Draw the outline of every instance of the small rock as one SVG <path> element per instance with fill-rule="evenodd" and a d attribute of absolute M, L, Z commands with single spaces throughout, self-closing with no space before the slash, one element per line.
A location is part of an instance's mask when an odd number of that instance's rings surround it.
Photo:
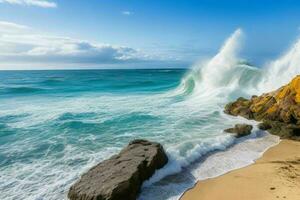
<path fill-rule="evenodd" d="M 234 128 L 225 129 L 224 131 L 228 133 L 235 133 L 236 135 L 236 137 L 241 137 L 251 134 L 252 129 L 253 127 L 252 125 L 242 124 L 236 124 Z"/>

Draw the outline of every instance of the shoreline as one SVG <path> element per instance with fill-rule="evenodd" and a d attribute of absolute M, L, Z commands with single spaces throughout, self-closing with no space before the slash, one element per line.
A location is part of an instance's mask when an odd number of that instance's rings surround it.
<path fill-rule="evenodd" d="M 268 133 L 268 132 L 255 129 L 252 135 L 241 138 L 235 138 L 231 144 L 224 149 L 219 149 L 213 150 L 200 157 L 195 161 L 184 168 L 180 172 L 163 175 L 159 172 L 150 178 L 150 183 L 142 189 L 138 199 L 179 199 L 186 190 L 194 186 L 197 182 L 197 180 L 205 180 L 209 178 L 214 178 L 227 173 L 236 169 L 239 169 L 252 164 L 258 159 L 270 148 L 278 144 L 280 141 L 279 137 Z M 173 184 L 176 185 L 176 189 L 169 186 Z M 155 179 L 157 175 L 162 175 L 161 178 Z M 237 157 L 242 155 L 243 159 Z M 151 180 L 153 177 L 155 181 Z"/>
<path fill-rule="evenodd" d="M 230 171 L 223 175 L 197 182 L 193 187 L 185 191 L 180 198 L 180 200 L 220 200 L 241 199 L 245 200 L 294 199 L 300 198 L 300 192 L 298 188 L 300 187 L 300 142 L 298 141 L 284 139 L 274 146 L 265 151 L 261 157 L 257 159 L 254 163 L 245 167 Z"/>

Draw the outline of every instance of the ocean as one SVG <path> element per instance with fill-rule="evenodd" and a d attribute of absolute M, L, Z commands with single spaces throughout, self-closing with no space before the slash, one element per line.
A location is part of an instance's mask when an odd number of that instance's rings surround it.
<path fill-rule="evenodd" d="M 0 71 L 0 199 L 5 200 L 23 199 L 28 200 L 54 200 L 67 199 L 66 195 L 69 187 L 90 167 L 118 152 L 133 139 L 142 138 L 162 143 L 171 161 L 164 167 L 157 171 L 151 179 L 144 183 L 139 199 L 144 200 L 178 199 L 182 193 L 197 181 L 223 174 L 231 170 L 251 164 L 267 149 L 279 142 L 279 138 L 257 129 L 256 122 L 236 117 L 229 116 L 223 113 L 225 104 L 241 96 L 246 97 L 275 89 L 288 81 L 299 72 L 297 68 L 288 66 L 295 57 L 293 49 L 285 55 L 265 68 L 260 68 L 247 64 L 236 57 L 241 32 L 237 30 L 224 44 L 220 50 L 212 59 L 195 64 L 191 69 L 97 70 L 9 71 Z M 249 136 L 238 139 L 222 131 L 238 123 L 246 123 L 254 125 L 254 132 Z"/>

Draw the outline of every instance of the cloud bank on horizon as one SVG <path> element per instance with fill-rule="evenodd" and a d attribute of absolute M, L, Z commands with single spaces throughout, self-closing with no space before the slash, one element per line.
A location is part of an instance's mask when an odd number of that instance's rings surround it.
<path fill-rule="evenodd" d="M 209 1 L 205 0 L 179 1 L 170 0 L 158 1 L 144 1 L 136 0 L 126 1 L 88 0 L 0 0 L 0 20 L 2 24 L 0 34 L 0 69 L 9 68 L 7 63 L 25 63 L 36 63 L 36 65 L 47 65 L 51 63 L 61 63 L 65 66 L 70 63 L 106 64 L 99 67 L 107 67 L 108 63 L 115 63 L 121 68 L 132 68 L 136 67 L 143 68 L 191 67 L 192 63 L 202 62 L 215 55 L 219 47 L 229 34 L 238 27 L 242 27 L 247 34 L 244 42 L 245 46 L 241 49 L 240 57 L 249 61 L 254 65 L 261 66 L 281 55 L 282 50 L 287 48 L 299 35 L 300 1 L 296 0 L 270 2 L 270 0 L 253 0 L 250 5 L 248 1 L 234 0 Z M 58 34 L 48 34 L 53 32 Z"/>
<path fill-rule="evenodd" d="M 46 0 L 0 0 L 0 3 L 5 3 L 17 5 L 34 6 L 45 8 L 56 8 L 57 6 L 57 4 L 55 2 Z"/>
<path fill-rule="evenodd" d="M 29 27 L 22 25 L 4 21 L 0 21 L 0 59 L 1 65 L 14 64 L 22 64 L 26 63 L 33 64 L 91 64 L 115 64 L 134 63 L 152 61 L 156 60 L 157 61 L 162 59 L 148 55 L 138 50 L 129 47 L 106 44 L 99 44 L 83 40 L 75 39 L 67 37 L 62 37 L 41 33 Z"/>

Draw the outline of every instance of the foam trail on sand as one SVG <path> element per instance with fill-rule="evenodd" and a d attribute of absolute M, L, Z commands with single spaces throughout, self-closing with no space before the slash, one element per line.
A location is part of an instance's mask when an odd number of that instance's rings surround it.
<path fill-rule="evenodd" d="M 199 141 L 197 145 L 195 145 L 193 149 L 190 149 L 185 157 L 180 156 L 180 152 L 176 149 L 168 149 L 168 153 L 169 161 L 167 165 L 163 168 L 162 169 L 157 171 L 156 174 L 147 181 L 145 181 L 144 185 L 145 187 L 150 186 L 168 175 L 169 175 L 181 172 L 183 168 L 187 167 L 188 166 L 195 161 L 208 153 L 212 151 L 220 150 L 224 150 L 234 142 L 234 138 L 227 135 L 226 137 L 225 135 L 216 138 L 204 140 L 205 141 Z"/>
<path fill-rule="evenodd" d="M 279 138 L 263 132 L 261 131 L 255 130 L 253 134 L 245 138 L 237 140 L 230 148 L 223 151 L 219 151 L 200 161 L 192 164 L 187 167 L 175 176 L 168 176 L 158 182 L 156 182 L 149 186 L 145 184 L 141 194 L 138 200 L 159 199 L 177 200 L 188 188 L 192 188 L 196 181 L 211 178 L 222 175 L 229 171 L 246 166 L 253 163 L 257 159 L 269 148 L 279 143 Z"/>

